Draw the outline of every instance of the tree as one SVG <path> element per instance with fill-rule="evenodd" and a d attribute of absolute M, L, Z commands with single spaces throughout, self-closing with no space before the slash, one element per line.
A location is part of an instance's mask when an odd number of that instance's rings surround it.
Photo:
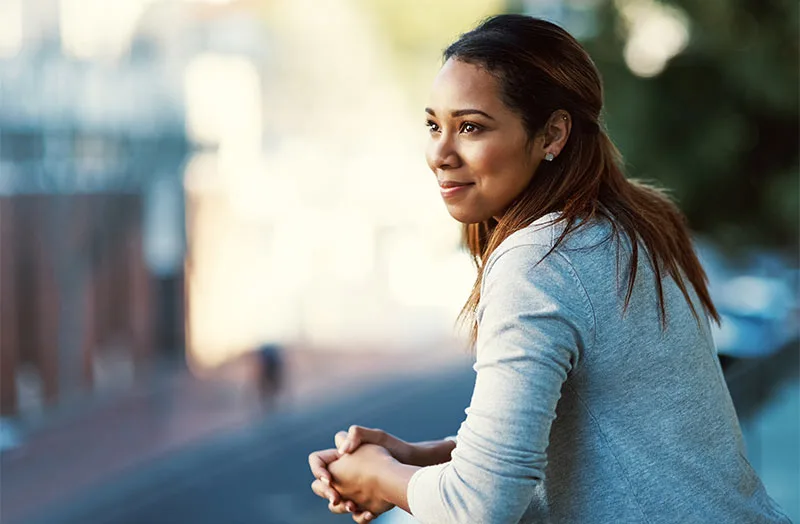
<path fill-rule="evenodd" d="M 690 39 L 686 48 L 669 62 L 662 73 L 651 78 L 636 77 L 627 67 L 623 56 L 624 36 L 619 7 L 626 2 L 606 3 L 599 11 L 598 35 L 584 43 L 604 76 L 607 126 L 625 156 L 631 176 L 655 180 L 670 189 L 695 230 L 707 234 L 728 248 L 752 245 L 783 248 L 796 257 L 800 222 L 798 147 L 800 143 L 798 104 L 798 35 L 799 3 L 790 0 L 767 2 L 751 0 L 712 1 L 706 0 L 676 0 L 663 3 L 681 9 L 688 19 Z"/>

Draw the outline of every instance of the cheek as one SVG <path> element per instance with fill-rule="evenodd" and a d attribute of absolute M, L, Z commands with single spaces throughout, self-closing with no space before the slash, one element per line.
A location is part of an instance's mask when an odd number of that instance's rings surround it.
<path fill-rule="evenodd" d="M 481 151 L 477 159 L 480 164 L 482 176 L 489 177 L 498 177 L 503 175 L 508 170 L 510 162 L 508 155 L 508 148 L 501 144 L 490 144 Z"/>
<path fill-rule="evenodd" d="M 482 184 L 502 183 L 510 189 L 515 186 L 526 185 L 533 171 L 529 169 L 529 161 L 523 147 L 517 144 L 497 140 L 483 145 L 475 150 L 472 157 L 473 169 Z"/>

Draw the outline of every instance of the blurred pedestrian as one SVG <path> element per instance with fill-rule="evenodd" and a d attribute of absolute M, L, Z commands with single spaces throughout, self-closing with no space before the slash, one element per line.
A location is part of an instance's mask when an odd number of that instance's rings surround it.
<path fill-rule="evenodd" d="M 480 271 L 464 311 L 472 329 L 477 375 L 470 407 L 454 442 L 448 440 L 410 444 L 379 430 L 355 427 L 334 437 L 337 448 L 312 453 L 308 460 L 316 478 L 311 489 L 329 500 L 332 512 L 351 511 L 356 522 L 365 522 L 396 505 L 426 524 L 539 522 L 576 523 L 644 522 L 761 523 L 788 522 L 748 463 L 734 409 L 716 355 L 709 324 L 719 319 L 682 215 L 659 188 L 624 178 L 620 157 L 601 124 L 602 85 L 592 60 L 576 40 L 555 24 L 517 14 L 492 17 L 451 44 L 434 83 L 426 116 L 430 135 L 426 155 L 449 213 L 464 225 L 464 240 Z M 686 126 L 703 115 L 686 115 Z"/>
<path fill-rule="evenodd" d="M 283 349 L 279 344 L 271 343 L 264 343 L 256 350 L 257 366 L 257 373 L 256 382 L 260 400 L 264 408 L 271 411 L 275 406 L 279 395 L 283 387 L 285 371 L 284 366 Z"/>

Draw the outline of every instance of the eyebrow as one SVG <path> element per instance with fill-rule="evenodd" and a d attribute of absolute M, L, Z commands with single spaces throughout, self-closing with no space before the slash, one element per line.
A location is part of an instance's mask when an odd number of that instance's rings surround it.
<path fill-rule="evenodd" d="M 483 111 L 476 109 L 461 109 L 450 112 L 451 117 L 458 117 L 467 115 L 476 114 L 481 115 L 491 120 L 495 119 Z M 425 108 L 425 112 L 435 117 L 436 115 L 433 109 L 429 108 Z"/>

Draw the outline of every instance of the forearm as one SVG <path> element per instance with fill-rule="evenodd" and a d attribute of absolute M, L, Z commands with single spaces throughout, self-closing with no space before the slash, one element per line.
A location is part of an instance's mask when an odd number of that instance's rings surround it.
<path fill-rule="evenodd" d="M 391 460 L 385 462 L 376 473 L 372 480 L 374 489 L 380 498 L 410 513 L 407 492 L 409 482 L 414 474 L 420 467 L 404 464 L 396 460 Z"/>
<path fill-rule="evenodd" d="M 455 441 L 449 440 L 437 440 L 433 441 L 418 442 L 411 444 L 411 449 L 407 460 L 401 460 L 406 464 L 422 467 L 444 463 L 451 461 L 451 454 L 456 445 Z"/>

